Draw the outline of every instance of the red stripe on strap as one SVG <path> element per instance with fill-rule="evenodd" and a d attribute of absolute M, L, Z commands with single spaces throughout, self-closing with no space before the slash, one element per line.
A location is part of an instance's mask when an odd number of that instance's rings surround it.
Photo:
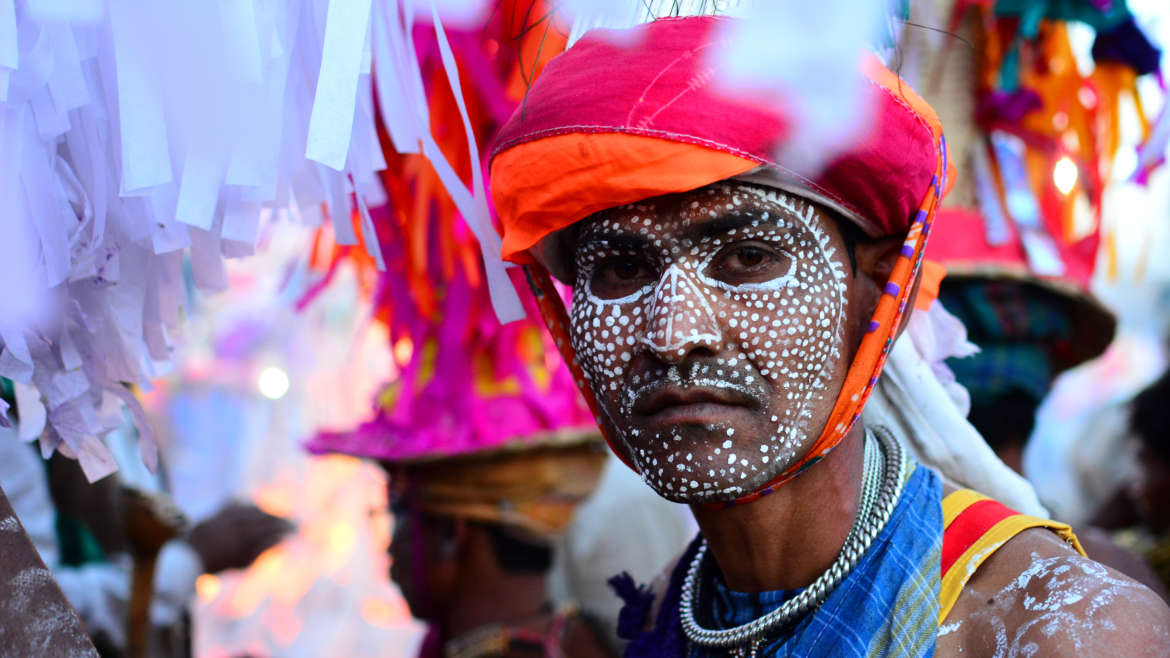
<path fill-rule="evenodd" d="M 957 516 L 944 531 L 941 564 L 941 572 L 944 577 L 954 563 L 973 545 L 998 523 L 1004 519 L 1019 513 L 994 500 L 984 499 L 973 503 Z"/>

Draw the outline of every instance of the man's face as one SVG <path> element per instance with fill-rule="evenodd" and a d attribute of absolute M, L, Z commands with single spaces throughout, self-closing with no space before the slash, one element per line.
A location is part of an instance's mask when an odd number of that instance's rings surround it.
<path fill-rule="evenodd" d="M 600 213 L 583 225 L 576 248 L 576 278 L 572 312 L 572 343 L 599 405 L 606 429 L 658 494 L 683 503 L 732 499 L 753 491 L 799 459 L 821 431 L 845 374 L 841 345 L 846 344 L 851 268 L 838 228 L 828 214 L 804 200 L 769 189 L 737 184 L 718 184 L 688 193 L 658 198 Z"/>
<path fill-rule="evenodd" d="M 445 534 L 449 534 L 449 522 L 410 508 L 392 493 L 391 504 L 394 526 L 388 551 L 391 559 L 390 576 L 397 585 L 414 617 L 428 621 L 437 619 L 448 604 L 455 571 L 452 558 L 444 548 Z"/>

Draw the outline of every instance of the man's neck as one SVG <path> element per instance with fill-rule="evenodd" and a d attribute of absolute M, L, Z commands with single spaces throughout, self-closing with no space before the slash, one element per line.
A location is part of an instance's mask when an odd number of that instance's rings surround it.
<path fill-rule="evenodd" d="M 859 422 L 841 444 L 822 460 L 774 492 L 748 504 L 722 509 L 706 509 L 698 505 L 692 506 L 692 511 L 729 588 L 737 591 L 756 592 L 808 586 L 830 566 L 839 554 L 851 527 L 858 507 L 864 462 L 864 430 Z"/>

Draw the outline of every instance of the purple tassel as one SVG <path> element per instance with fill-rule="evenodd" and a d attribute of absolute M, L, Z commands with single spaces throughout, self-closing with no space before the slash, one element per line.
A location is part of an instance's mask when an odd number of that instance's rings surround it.
<path fill-rule="evenodd" d="M 619 614 L 617 630 L 619 637 L 629 640 L 633 639 L 645 628 L 647 619 L 654 601 L 654 596 L 647 586 L 637 584 L 628 572 L 623 572 L 610 578 L 607 582 L 613 591 L 622 599 L 625 604 Z"/>
<path fill-rule="evenodd" d="M 998 125 L 1015 125 L 1028 113 L 1043 106 L 1043 101 L 1035 91 L 1021 88 L 1013 92 L 993 91 L 983 94 L 977 101 L 976 113 L 977 121 L 982 127 L 994 127 Z"/>
<path fill-rule="evenodd" d="M 609 584 L 626 603 L 619 615 L 618 628 L 619 637 L 631 640 L 625 651 L 626 658 L 655 657 L 684 657 L 687 652 L 686 638 L 682 629 L 679 614 L 682 584 L 687 570 L 700 544 L 701 536 L 697 536 L 675 565 L 653 628 L 645 631 L 646 621 L 655 600 L 654 594 L 646 586 L 637 586 L 629 575 L 624 573 L 609 580 Z"/>

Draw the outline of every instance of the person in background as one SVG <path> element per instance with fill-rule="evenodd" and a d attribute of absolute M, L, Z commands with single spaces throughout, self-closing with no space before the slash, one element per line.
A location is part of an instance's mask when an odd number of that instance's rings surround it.
<path fill-rule="evenodd" d="M 595 436 L 565 441 L 540 441 L 468 454 L 383 463 L 389 475 L 389 498 L 395 529 L 390 547 L 392 579 L 397 583 L 414 616 L 431 624 L 424 644 L 421 655 L 472 658 L 492 656 L 587 657 L 607 655 L 599 630 L 571 604 L 558 606 L 550 599 L 547 582 L 557 535 L 566 527 L 577 504 L 594 490 L 605 456 Z"/>
<path fill-rule="evenodd" d="M 305 447 L 313 454 L 337 453 L 378 461 L 388 473 L 388 500 L 395 526 L 390 546 L 391 572 L 413 615 L 429 625 L 419 654 L 427 658 L 442 656 L 606 656 L 601 621 L 569 601 L 555 601 L 548 581 L 555 548 L 579 504 L 595 490 L 606 456 L 595 425 L 567 370 L 553 359 L 551 342 L 533 321 L 500 325 L 486 299 L 472 296 L 477 281 L 467 276 L 446 277 L 436 313 L 400 325 L 404 335 L 391 338 L 413 348 L 400 350 L 400 371 L 375 397 L 375 417 L 350 431 L 318 433 Z M 399 313 L 417 308 L 411 303 L 418 290 L 388 271 Z"/>
<path fill-rule="evenodd" d="M 1138 442 L 1139 458 L 1139 472 L 1130 489 L 1130 493 L 1137 506 L 1143 525 L 1138 532 L 1130 533 L 1129 544 L 1143 555 L 1157 574 L 1166 589 L 1170 589 L 1170 372 L 1168 372 L 1139 394 L 1133 402 L 1130 423 L 1131 432 Z"/>
<path fill-rule="evenodd" d="M 968 339 L 980 348 L 976 354 L 948 360 L 947 364 L 970 397 L 970 421 L 1004 462 L 1018 472 L 1023 473 L 1023 451 L 1036 423 L 1036 412 L 1060 373 L 1101 355 L 1112 340 L 1116 320 L 1088 291 L 1065 279 L 1044 278 L 1031 274 L 1023 257 L 1012 265 L 1001 261 L 973 264 L 969 256 L 960 262 L 945 262 L 949 271 L 940 286 L 940 302 L 965 325 Z M 957 236 L 939 251 L 955 258 L 955 250 L 973 252 L 978 235 L 962 241 Z M 946 238 L 962 223 L 962 217 L 947 216 L 956 223 L 941 230 Z"/>
<path fill-rule="evenodd" d="M 1061 372 L 1101 355 L 1112 339 L 1115 317 L 1088 292 L 1071 281 L 1030 275 L 1022 258 L 1014 272 L 1002 261 L 970 269 L 961 263 L 941 282 L 939 299 L 966 327 L 969 339 L 980 347 L 979 353 L 947 361 L 959 384 L 965 387 L 971 398 L 969 420 L 1005 463 L 1023 475 L 1023 452 L 1035 425 L 1037 411 Z M 1077 535 L 1088 556 L 1127 575 L 1169 600 L 1166 588 L 1140 556 L 1113 541 L 1108 532 L 1091 524 L 1077 525 Z M 973 239 L 955 247 L 968 250 L 978 241 Z"/>
<path fill-rule="evenodd" d="M 1056 293 L 1022 280 L 966 277 L 952 272 L 942 282 L 939 301 L 966 326 L 969 339 L 979 346 L 980 352 L 967 357 L 950 359 L 948 363 L 957 380 L 970 393 L 971 409 L 968 418 L 1005 464 L 1023 474 L 1023 449 L 1035 425 L 1037 409 L 1050 390 L 1056 376 L 1064 369 L 1098 355 L 1105 345 L 1100 343 L 1082 352 L 1077 360 L 1058 363 L 1052 357 L 1071 343 L 1075 317 L 1065 312 Z M 1112 317 L 1102 310 L 1108 323 L 1107 337 L 1112 335 Z"/>
<path fill-rule="evenodd" d="M 146 505 L 142 495 L 126 495 L 117 473 L 91 484 L 86 481 L 77 463 L 57 455 L 46 466 L 34 446 L 19 440 L 14 430 L 0 427 L 0 483 L 32 541 L 103 656 L 122 656 L 127 651 L 127 628 L 134 561 L 130 554 L 131 537 L 123 520 L 145 510 L 166 518 L 167 511 L 158 512 L 158 499 Z M 209 518 L 189 527 L 163 545 L 157 556 L 149 614 L 152 656 L 191 656 L 185 614 L 195 590 L 197 576 L 248 566 L 258 555 L 278 542 L 291 528 L 290 524 L 249 504 L 231 503 Z"/>

